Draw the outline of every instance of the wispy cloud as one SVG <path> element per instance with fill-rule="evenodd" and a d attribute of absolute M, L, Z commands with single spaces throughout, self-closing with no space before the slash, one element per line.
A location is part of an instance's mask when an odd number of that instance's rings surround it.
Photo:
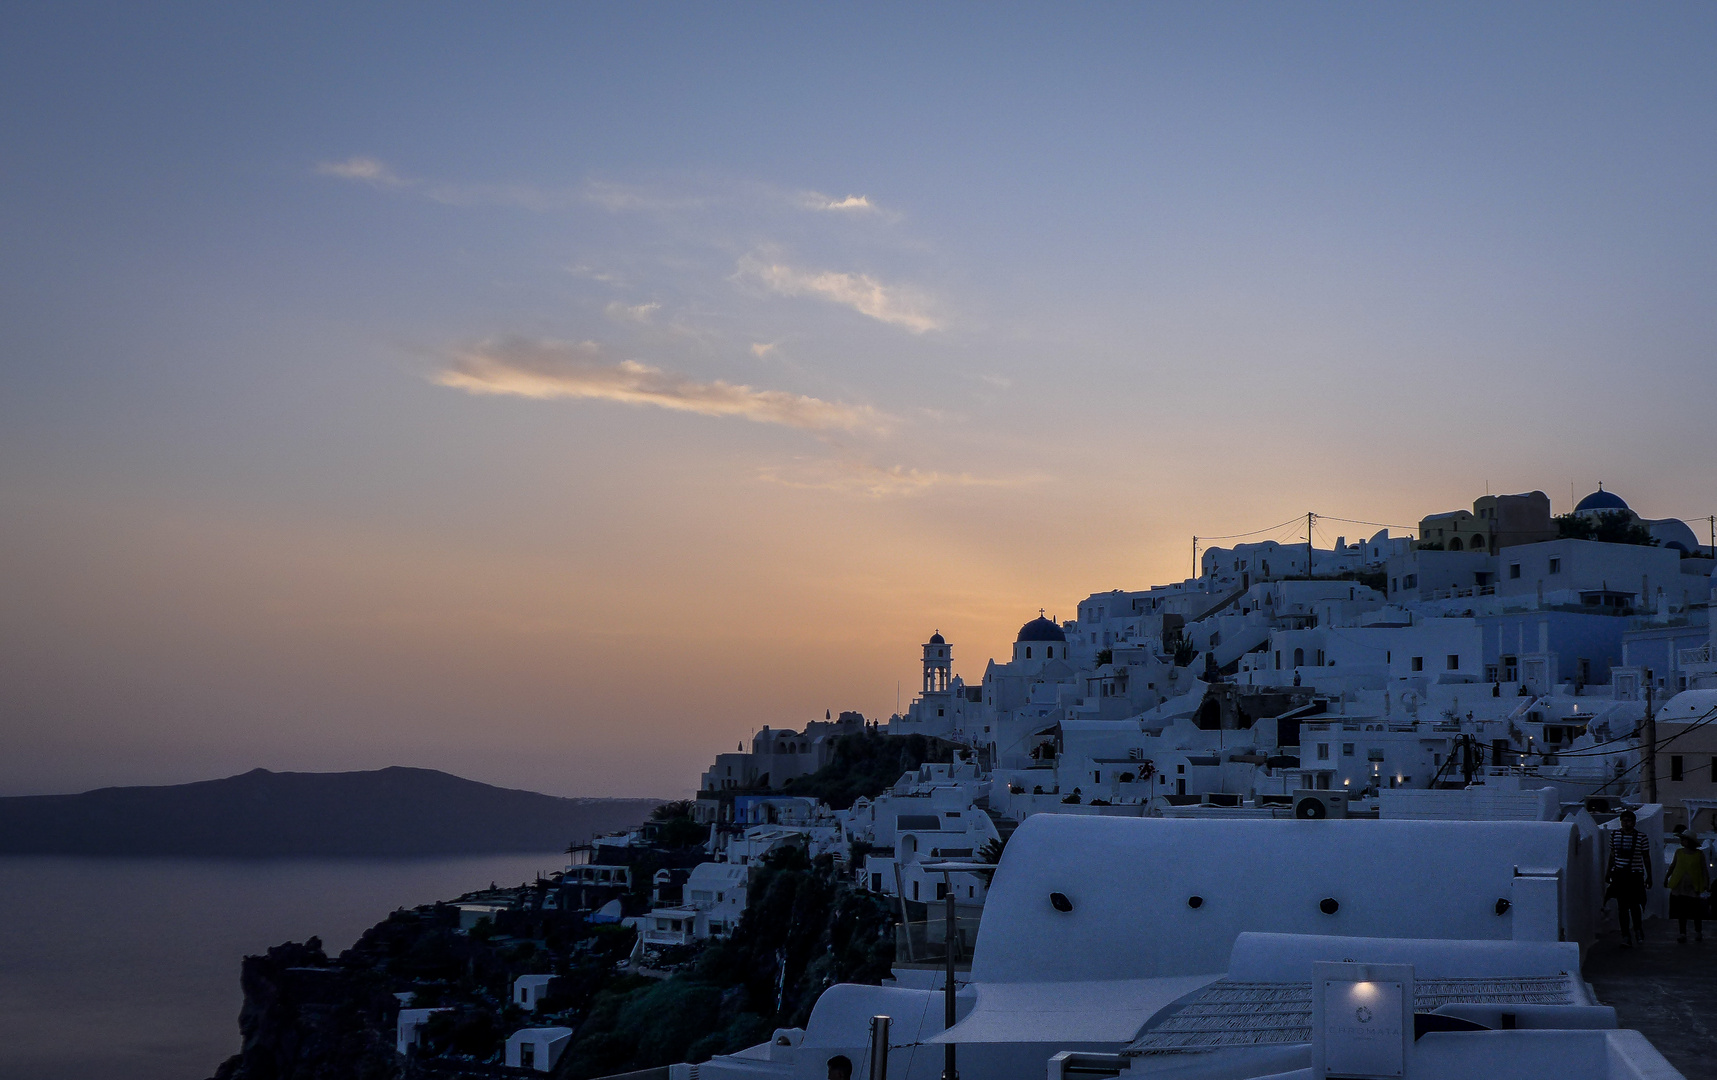
<path fill-rule="evenodd" d="M 949 473 L 899 466 L 880 466 L 853 460 L 805 461 L 791 468 L 765 468 L 758 476 L 767 482 L 795 488 L 839 491 L 877 498 L 917 496 L 938 488 L 1012 488 L 1039 482 L 1036 477 L 992 478 L 979 477 L 966 473 Z"/>
<path fill-rule="evenodd" d="M 649 323 L 653 315 L 662 306 L 657 301 L 634 305 L 628 305 L 615 301 L 607 304 L 604 310 L 609 317 L 618 321 L 641 323 Z"/>
<path fill-rule="evenodd" d="M 603 181 L 590 181 L 580 191 L 581 198 L 613 212 L 654 212 L 702 208 L 711 200 L 703 197 L 667 195 L 653 189 Z"/>
<path fill-rule="evenodd" d="M 511 338 L 482 344 L 457 355 L 449 365 L 433 377 L 438 384 L 476 394 L 518 396 L 537 399 L 590 399 L 656 407 L 714 417 L 738 417 L 756 422 L 810 430 L 887 431 L 892 419 L 869 407 L 830 401 L 778 390 L 765 390 L 721 381 L 703 382 L 631 360 L 613 361 L 596 342 L 570 343 Z"/>
<path fill-rule="evenodd" d="M 386 164 L 375 158 L 361 155 L 351 157 L 343 161 L 323 161 L 316 166 L 316 174 L 369 184 L 378 187 L 402 187 L 412 183 L 395 174 Z"/>
<path fill-rule="evenodd" d="M 750 350 L 753 355 L 759 359 L 765 359 L 776 350 L 779 343 L 775 342 L 755 342 L 750 345 Z"/>
<path fill-rule="evenodd" d="M 866 195 L 848 195 L 839 199 L 814 191 L 808 191 L 801 194 L 798 201 L 803 206 L 811 210 L 853 213 L 874 213 L 880 210 Z"/>
<path fill-rule="evenodd" d="M 923 298 L 901 287 L 884 285 L 868 275 L 831 271 L 808 271 L 747 256 L 740 261 L 739 274 L 757 281 L 777 294 L 793 297 L 809 296 L 844 305 L 869 317 L 919 334 L 941 328 L 941 323 L 926 310 L 927 305 Z"/>

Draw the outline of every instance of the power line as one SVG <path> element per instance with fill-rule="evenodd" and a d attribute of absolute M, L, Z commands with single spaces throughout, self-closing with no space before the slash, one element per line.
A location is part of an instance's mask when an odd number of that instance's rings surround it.
<path fill-rule="evenodd" d="M 1319 519 L 1355 524 L 1367 525 L 1384 528 L 1398 529 L 1409 532 L 1418 532 L 1418 525 L 1405 525 L 1348 519 L 1327 515 L 1320 515 Z"/>
<path fill-rule="evenodd" d="M 1297 524 L 1300 519 L 1299 514 L 1295 517 L 1277 525 L 1238 534 L 1231 534 L 1224 536 L 1199 536 L 1195 538 L 1199 541 L 1233 539 L 1262 534 L 1276 532 L 1286 526 Z"/>

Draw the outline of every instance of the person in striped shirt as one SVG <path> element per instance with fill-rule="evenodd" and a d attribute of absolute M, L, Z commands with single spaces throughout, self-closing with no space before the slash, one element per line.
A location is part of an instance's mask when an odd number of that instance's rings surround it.
<path fill-rule="evenodd" d="M 1624 939 L 1621 945 L 1626 948 L 1643 942 L 1643 910 L 1652 881 L 1650 841 L 1648 837 L 1636 829 L 1637 818 L 1633 810 L 1624 810 L 1620 815 L 1620 829 L 1611 834 L 1609 862 L 1606 877 L 1608 884 L 1606 899 L 1614 898 L 1618 904 L 1618 914 Z"/>

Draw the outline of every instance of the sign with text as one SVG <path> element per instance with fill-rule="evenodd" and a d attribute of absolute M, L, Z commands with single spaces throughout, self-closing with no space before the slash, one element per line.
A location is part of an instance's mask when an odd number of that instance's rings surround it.
<path fill-rule="evenodd" d="M 1400 1080 L 1405 1074 L 1406 1058 L 1413 1031 L 1413 969 L 1411 965 L 1319 962 L 1313 965 L 1313 1036 L 1314 1076 L 1319 1080 Z"/>

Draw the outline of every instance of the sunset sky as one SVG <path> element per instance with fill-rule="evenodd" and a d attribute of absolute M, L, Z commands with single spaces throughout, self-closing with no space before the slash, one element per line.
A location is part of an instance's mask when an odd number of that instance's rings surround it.
<path fill-rule="evenodd" d="M 338 770 L 409 764 L 565 795 L 685 795 L 715 751 L 846 708 L 885 718 L 917 681 L 918 643 L 940 628 L 970 681 L 1038 608 L 1068 618 L 1083 595 L 1186 577 L 1192 538 L 1258 529 L 1305 514 L 1407 525 L 1490 492 L 1546 490 L 1557 513 L 1603 480 L 1646 516 L 1706 517 L 1717 496 L 1717 7 L 1662 5 L 442 5 L 10 5 L 0 15 L 0 795 L 201 779 L 252 769 Z M 1327 520 L 1319 543 L 1374 530 Z"/>

